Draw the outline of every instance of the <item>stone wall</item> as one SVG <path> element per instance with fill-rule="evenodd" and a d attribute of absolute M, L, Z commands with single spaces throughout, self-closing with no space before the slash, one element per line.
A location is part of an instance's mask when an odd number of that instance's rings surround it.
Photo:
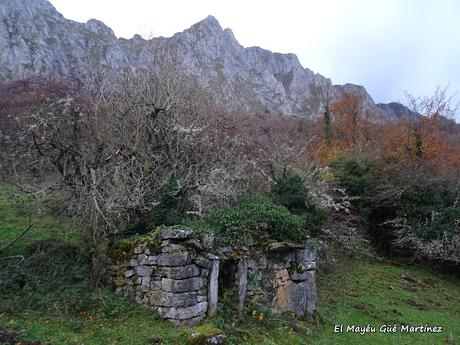
<path fill-rule="evenodd" d="M 266 248 L 243 248 L 236 251 L 231 248 L 223 248 L 216 256 L 212 251 L 213 237 L 204 235 L 198 236 L 191 229 L 165 228 L 135 241 L 133 245 L 128 247 L 126 255 L 109 266 L 109 274 L 117 292 L 155 310 L 161 317 L 169 320 L 176 324 L 195 324 L 208 315 L 213 315 L 217 310 L 219 273 L 222 266 L 227 267 L 220 278 L 231 282 L 230 286 L 222 286 L 222 289 L 233 288 L 238 289 L 238 299 L 235 303 L 241 313 L 248 302 L 270 306 L 274 311 L 285 312 L 293 312 L 299 315 L 311 314 L 314 310 L 317 302 L 317 294 L 315 282 L 316 255 L 313 243 L 299 244 L 286 242 L 269 244 Z"/>
<path fill-rule="evenodd" d="M 310 242 L 304 245 L 284 242 L 282 243 L 273 243 L 262 251 L 247 251 L 243 254 L 234 254 L 228 250 L 222 257 L 223 262 L 230 260 L 237 263 L 235 278 L 235 285 L 240 287 L 239 292 L 239 303 L 241 309 L 245 299 L 257 304 L 269 306 L 275 311 L 284 312 L 293 312 L 299 316 L 307 314 L 312 314 L 315 309 L 318 298 L 316 287 L 316 255 L 314 243 Z M 247 287 L 241 287 L 244 283 Z"/>
<path fill-rule="evenodd" d="M 193 230 L 165 229 L 158 234 L 158 239 L 138 240 L 133 247 L 128 259 L 109 266 L 109 272 L 117 292 L 155 310 L 161 317 L 169 320 L 176 324 L 193 324 L 198 322 L 207 315 L 211 315 L 215 312 L 217 304 L 217 279 L 219 264 L 219 258 L 211 253 L 206 241 L 195 239 Z"/>

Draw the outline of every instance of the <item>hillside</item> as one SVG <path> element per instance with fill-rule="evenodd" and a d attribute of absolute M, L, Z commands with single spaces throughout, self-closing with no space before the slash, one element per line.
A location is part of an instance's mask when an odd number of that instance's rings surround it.
<path fill-rule="evenodd" d="M 348 84 L 334 86 L 330 80 L 303 67 L 295 55 L 275 53 L 258 47 L 244 47 L 239 44 L 230 29 L 223 29 L 215 18 L 210 16 L 186 30 L 168 38 L 163 37 L 146 40 L 137 35 L 130 39 L 118 39 L 112 30 L 103 23 L 93 19 L 84 24 L 65 19 L 48 0 L 0 0 L 0 19 L 0 81 L 26 79 L 34 76 L 55 74 L 61 78 L 82 79 L 128 69 L 136 69 L 154 66 L 161 68 L 172 65 L 197 79 L 212 97 L 218 103 L 228 112 L 259 113 L 306 116 L 319 116 L 326 102 L 334 101 L 349 92 L 359 95 L 365 108 L 389 120 L 398 120 L 401 116 L 401 108 L 397 115 L 391 108 L 377 107 L 363 86 Z"/>
<path fill-rule="evenodd" d="M 319 277 L 320 300 L 316 320 L 297 320 L 288 315 L 280 316 L 267 314 L 267 310 L 261 309 L 254 314 L 250 308 L 240 320 L 229 314 L 228 305 L 223 305 L 215 317 L 206 321 L 204 327 L 218 327 L 224 330 L 229 344 L 253 345 L 258 344 L 395 344 L 455 344 L 460 336 L 459 320 L 460 290 L 457 280 L 428 268 L 414 267 L 383 261 L 363 262 L 359 260 L 343 258 L 339 266 L 325 270 Z M 7 255 L 25 255 L 25 265 L 30 276 L 25 281 L 22 290 L 0 289 L 0 340 L 5 339 L 15 329 L 17 337 L 47 344 L 120 344 L 126 345 L 165 344 L 185 344 L 188 331 L 187 327 L 176 327 L 165 321 L 157 319 L 149 310 L 135 305 L 105 289 L 91 287 L 89 277 L 82 275 L 88 264 L 76 257 L 63 257 L 59 263 L 68 267 L 65 271 L 58 265 L 53 266 L 48 252 L 59 256 L 59 248 L 75 251 L 78 230 L 68 225 L 69 220 L 37 214 L 29 198 L 13 196 L 11 187 L 3 186 L 0 191 L 0 243 L 5 243 L 21 233 L 28 223 L 30 214 L 34 228 L 21 243 L 10 248 Z M 333 327 L 337 324 L 365 326 L 369 324 L 374 326 L 399 324 L 443 326 L 443 332 L 438 334 L 417 333 L 407 334 L 403 333 L 387 334 L 377 332 L 363 335 L 352 333 L 333 333 Z M 1 284 L 5 284 L 12 278 L 4 273 L 15 272 L 14 261 L 1 260 Z M 37 248 L 38 241 L 43 242 L 41 251 L 30 252 L 33 247 Z M 44 240 L 52 241 L 46 249 Z M 48 280 L 51 275 L 55 282 Z M 265 313 L 262 319 L 259 313 Z M 53 250 L 51 243 L 56 243 Z"/>

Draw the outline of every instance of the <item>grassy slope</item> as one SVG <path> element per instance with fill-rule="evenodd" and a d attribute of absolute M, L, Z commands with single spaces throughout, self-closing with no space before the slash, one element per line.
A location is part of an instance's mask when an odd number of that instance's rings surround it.
<path fill-rule="evenodd" d="M 457 344 L 460 337 L 460 283 L 427 269 L 351 260 L 343 261 L 341 269 L 320 277 L 319 282 L 320 299 L 319 313 L 324 319 L 324 323 L 317 325 L 310 321 L 297 321 L 288 317 L 268 316 L 259 321 L 260 314 L 247 316 L 244 320 L 234 323 L 224 323 L 222 316 L 206 322 L 225 328 L 231 343 L 238 344 L 420 344 L 448 344 L 450 335 Z M 163 344 L 183 344 L 186 328 L 173 326 L 155 318 L 151 311 L 140 307 L 104 290 L 94 290 L 94 294 L 100 295 L 101 303 L 93 310 L 78 313 L 60 313 L 59 309 L 46 311 L 16 311 L 14 305 L 8 305 L 8 291 L 0 291 L 3 301 L 0 305 L 0 325 L 23 331 L 28 338 L 45 340 L 53 344 L 124 344 L 129 345 L 146 344 L 148 339 L 161 336 Z M 0 192 L 0 245 L 10 241 L 28 225 L 28 201 L 24 199 L 10 199 L 6 187 L 1 187 Z M 72 242 L 76 240 L 76 232 L 66 221 L 38 215 L 32 212 L 34 227 L 25 239 L 9 251 L 10 255 L 24 253 L 27 245 L 37 240 L 50 237 Z M 444 326 L 443 334 L 373 334 L 361 335 L 349 333 L 333 334 L 333 324 L 379 325 L 402 323 L 413 325 L 426 324 Z"/>

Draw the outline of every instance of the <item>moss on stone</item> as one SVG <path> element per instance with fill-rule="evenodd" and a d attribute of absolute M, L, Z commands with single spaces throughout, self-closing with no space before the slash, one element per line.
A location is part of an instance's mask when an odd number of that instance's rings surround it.
<path fill-rule="evenodd" d="M 149 250 L 151 254 L 159 254 L 161 251 L 161 246 L 160 233 L 162 229 L 160 228 L 156 228 L 156 229 L 139 238 L 135 239 L 133 246 L 133 248 L 137 247 L 137 246 L 145 244 L 146 246 Z"/>
<path fill-rule="evenodd" d="M 122 239 L 112 244 L 108 249 L 108 254 L 112 262 L 119 263 L 123 261 L 129 260 L 133 254 L 133 250 L 138 246 L 144 244 L 149 249 L 150 253 L 155 254 L 160 253 L 161 249 L 161 243 L 159 235 L 160 235 L 161 228 L 157 228 L 143 236 L 135 238 L 127 239 Z"/>
<path fill-rule="evenodd" d="M 187 337 L 188 343 L 190 345 L 205 345 L 207 340 L 212 337 L 223 334 L 222 330 L 219 329 L 209 325 L 204 324 L 193 328 L 190 332 Z"/>
<path fill-rule="evenodd" d="M 109 247 L 108 251 L 108 255 L 112 261 L 113 262 L 121 262 L 127 260 L 131 257 L 133 248 L 133 240 L 124 239 L 116 242 Z"/>

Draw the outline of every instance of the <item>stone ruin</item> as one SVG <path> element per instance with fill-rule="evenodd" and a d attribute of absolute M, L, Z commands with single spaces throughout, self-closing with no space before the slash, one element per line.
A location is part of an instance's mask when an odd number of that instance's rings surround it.
<path fill-rule="evenodd" d="M 317 294 L 315 282 L 316 256 L 313 243 L 308 242 L 303 245 L 288 242 L 272 243 L 263 250 L 255 248 L 241 248 L 237 251 L 230 248 L 223 248 L 217 253 L 213 251 L 213 236 L 197 234 L 192 230 L 174 227 L 157 230 L 154 236 L 150 235 L 139 239 L 127 247 L 122 258 L 114 259 L 108 266 L 109 277 L 117 292 L 155 310 L 161 318 L 167 319 L 176 324 L 195 324 L 216 312 L 219 293 L 227 289 L 234 288 L 238 290 L 238 309 L 241 314 L 247 301 L 271 307 L 274 311 L 285 312 L 293 312 L 299 315 L 311 314 L 314 310 L 317 300 Z"/>

